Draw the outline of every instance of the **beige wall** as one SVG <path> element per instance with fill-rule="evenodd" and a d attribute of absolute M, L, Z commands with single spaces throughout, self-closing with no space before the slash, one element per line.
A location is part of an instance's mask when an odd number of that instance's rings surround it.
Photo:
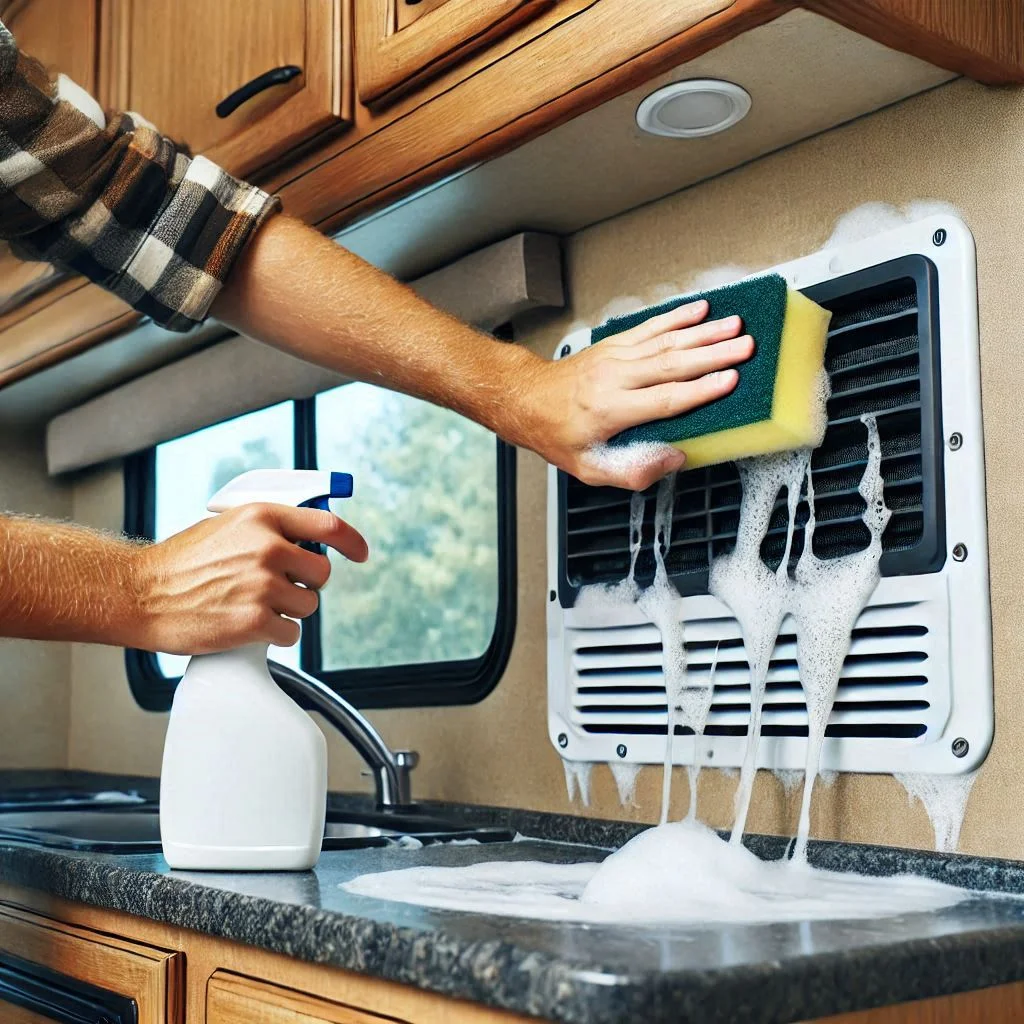
<path fill-rule="evenodd" d="M 69 693 L 70 651 L 68 644 L 48 644 L 0 639 L 0 768 L 61 767 L 66 763 L 69 720 Z M 71 514 L 71 490 L 51 483 L 46 475 L 42 434 L 33 433 L 0 435 L 0 511 L 28 513 L 64 519 Z"/>
<path fill-rule="evenodd" d="M 1024 90 L 997 91 L 959 81 L 587 230 L 567 240 L 567 263 L 573 307 L 565 316 L 532 323 L 525 340 L 547 355 L 572 320 L 593 321 L 611 298 L 631 294 L 650 300 L 662 294 L 666 282 L 682 288 L 705 268 L 731 263 L 762 268 L 819 248 L 839 216 L 864 202 L 946 201 L 959 208 L 975 234 L 978 249 L 996 672 L 997 737 L 969 805 L 960 848 L 993 855 L 1024 856 L 1024 821 L 1011 812 L 1024 796 L 1015 768 L 1024 751 L 1024 637 L 1016 619 L 1024 602 L 1024 547 L 1017 533 L 1024 518 L 1019 366 L 1024 318 Z M 547 740 L 545 720 L 545 470 L 536 456 L 519 455 L 520 608 L 516 643 L 506 676 L 491 697 L 474 707 L 374 713 L 373 717 L 391 744 L 418 748 L 423 758 L 415 783 L 419 796 L 564 810 L 568 808 L 560 760 Z M 82 649 L 74 651 L 70 759 L 74 766 L 154 772 L 159 764 L 162 717 L 140 712 L 130 701 L 119 653 Z M 847 777 L 816 795 L 815 834 L 879 842 L 930 846 L 931 832 L 921 807 L 909 809 L 899 784 L 885 777 Z M 654 819 L 658 811 L 659 770 L 641 772 L 638 811 L 621 811 L 608 769 L 597 768 L 590 814 Z M 77 490 L 74 513 L 116 527 L 120 514 L 119 479 L 107 471 Z M 796 811 L 772 777 L 763 777 L 755 794 L 750 826 L 761 831 L 792 831 Z M 717 825 L 728 825 L 734 779 L 706 771 L 701 777 L 700 816 Z M 359 785 L 357 766 L 339 742 L 331 740 L 332 784 L 345 789 Z M 675 786 L 676 797 L 685 802 L 685 786 Z"/>

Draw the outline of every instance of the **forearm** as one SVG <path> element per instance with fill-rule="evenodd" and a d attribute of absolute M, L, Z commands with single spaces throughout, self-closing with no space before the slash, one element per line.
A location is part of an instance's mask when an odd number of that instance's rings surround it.
<path fill-rule="evenodd" d="M 299 222 L 280 216 L 269 221 L 250 242 L 210 312 L 245 334 L 352 377 L 413 395 L 452 409 L 483 424 L 513 443 L 525 443 L 522 402 L 513 399 L 526 394 L 544 361 L 520 347 L 496 341 L 424 302 L 413 291 Z"/>
<path fill-rule="evenodd" d="M 138 592 L 136 568 L 142 546 L 85 529 L 42 519 L 0 516 L 0 636 L 88 642 L 133 646 L 139 642 L 146 624 Z"/>

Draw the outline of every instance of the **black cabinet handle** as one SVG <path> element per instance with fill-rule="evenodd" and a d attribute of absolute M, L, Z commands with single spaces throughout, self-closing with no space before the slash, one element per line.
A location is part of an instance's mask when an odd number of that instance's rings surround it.
<path fill-rule="evenodd" d="M 269 87 L 286 83 L 290 81 L 302 73 L 302 69 L 295 65 L 287 65 L 272 69 L 258 76 L 231 93 L 216 106 L 215 111 L 219 118 L 227 118 L 241 105 L 256 95 Z"/>

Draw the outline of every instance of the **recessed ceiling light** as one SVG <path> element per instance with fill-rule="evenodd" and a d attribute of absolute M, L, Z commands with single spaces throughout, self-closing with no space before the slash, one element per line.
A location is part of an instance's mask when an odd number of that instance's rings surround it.
<path fill-rule="evenodd" d="M 712 79 L 693 79 L 669 84 L 657 90 L 642 101 L 636 112 L 636 124 L 647 133 L 665 137 L 688 138 L 707 136 L 726 130 L 746 116 L 751 106 L 751 97 L 742 87 L 730 82 Z"/>

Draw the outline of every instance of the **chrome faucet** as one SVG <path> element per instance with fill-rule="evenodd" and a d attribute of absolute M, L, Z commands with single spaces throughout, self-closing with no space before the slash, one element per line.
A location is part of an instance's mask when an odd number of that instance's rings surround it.
<path fill-rule="evenodd" d="M 356 708 L 321 681 L 302 671 L 269 659 L 268 664 L 270 673 L 281 689 L 306 710 L 315 710 L 325 717 L 354 747 L 366 763 L 374 780 L 378 807 L 386 809 L 408 808 L 413 805 L 410 774 L 418 762 L 418 754 L 413 751 L 392 751 L 374 727 Z"/>

